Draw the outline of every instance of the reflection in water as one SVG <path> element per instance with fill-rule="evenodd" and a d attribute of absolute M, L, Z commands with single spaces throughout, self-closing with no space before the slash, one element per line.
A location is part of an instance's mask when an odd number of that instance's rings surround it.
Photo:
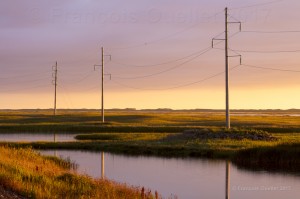
<path fill-rule="evenodd" d="M 226 166 L 225 183 L 225 199 L 230 199 L 230 161 L 227 160 L 226 162 Z M 105 153 L 103 152 L 101 152 L 101 179 L 105 179 L 105 156 L 104 158 Z M 55 156 L 57 156 L 57 152 L 55 149 Z"/>
<path fill-rule="evenodd" d="M 104 168 L 105 164 L 104 159 L 104 152 L 101 152 L 101 178 L 104 179 L 105 177 Z"/>
<path fill-rule="evenodd" d="M 227 159 L 226 164 L 226 186 L 225 191 L 226 189 L 225 198 L 226 199 L 230 199 L 230 163 Z"/>
<path fill-rule="evenodd" d="M 58 157 L 57 150 L 54 150 L 54 156 L 57 157 Z"/>
<path fill-rule="evenodd" d="M 77 151 L 57 150 L 58 157 L 69 158 L 72 162 L 75 161 L 78 165 L 77 172 L 96 178 L 104 178 L 135 186 L 141 186 L 151 189 L 153 193 L 157 190 L 164 198 L 168 198 L 172 194 L 184 199 L 200 199 L 210 198 L 217 199 L 221 198 L 240 199 L 266 198 L 279 199 L 285 198 L 290 199 L 298 199 L 300 192 L 300 177 L 280 174 L 272 174 L 265 172 L 252 172 L 238 169 L 237 167 L 229 162 L 221 161 L 214 161 L 198 159 L 186 159 L 147 157 L 134 157 L 110 154 L 111 153 Z M 54 150 L 49 151 L 40 151 L 43 154 L 53 155 Z"/>
<path fill-rule="evenodd" d="M 75 134 L 71 134 L 55 133 L 56 134 L 50 133 L 43 133 L 45 134 L 39 133 L 5 133 L 7 134 L 1 133 L 0 136 L 0 141 L 3 142 L 47 142 L 65 142 L 76 141 L 75 137 L 74 139 Z"/>

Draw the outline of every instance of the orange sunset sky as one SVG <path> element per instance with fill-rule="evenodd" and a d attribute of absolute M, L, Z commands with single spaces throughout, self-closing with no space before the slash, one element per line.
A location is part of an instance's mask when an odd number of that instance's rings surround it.
<path fill-rule="evenodd" d="M 0 1 L 0 65 L 1 69 L 0 78 L 0 109 L 39 108 L 52 108 L 54 99 L 52 67 L 58 61 L 57 108 L 101 108 L 101 71 L 98 67 L 94 72 L 94 64 L 101 64 L 101 47 L 104 47 L 105 55 L 111 55 L 112 59 L 105 57 L 105 74 L 111 74 L 111 79 L 105 75 L 105 108 L 135 108 L 140 109 L 157 108 L 190 109 L 201 108 L 206 109 L 225 109 L 225 78 L 224 41 L 216 41 L 213 50 L 211 46 L 212 38 L 224 39 L 225 7 L 228 7 L 228 18 L 230 22 L 242 22 L 242 29 L 241 33 L 237 24 L 229 24 L 229 56 L 242 55 L 242 65 L 240 65 L 238 56 L 230 58 L 230 107 L 234 109 L 281 109 L 300 108 L 300 2 L 296 0 L 157 0 L 150 1 L 128 0 L 85 0 L 26 0 Z"/>

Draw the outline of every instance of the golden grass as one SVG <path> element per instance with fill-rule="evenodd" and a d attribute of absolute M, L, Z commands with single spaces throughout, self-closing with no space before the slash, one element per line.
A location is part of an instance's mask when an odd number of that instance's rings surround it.
<path fill-rule="evenodd" d="M 16 149 L 1 146 L 0 149 L 0 184 L 5 187 L 11 189 L 25 197 L 30 198 L 49 199 L 62 198 L 66 199 L 95 198 L 101 198 L 105 199 L 108 198 L 115 199 L 120 198 L 124 199 L 147 198 L 155 198 L 150 194 L 145 193 L 143 197 L 141 194 L 141 190 L 135 188 L 105 180 L 94 180 L 87 176 L 79 175 L 70 169 L 66 168 L 69 164 L 57 159 L 55 162 L 52 157 L 50 158 L 41 156 L 31 149 Z"/>

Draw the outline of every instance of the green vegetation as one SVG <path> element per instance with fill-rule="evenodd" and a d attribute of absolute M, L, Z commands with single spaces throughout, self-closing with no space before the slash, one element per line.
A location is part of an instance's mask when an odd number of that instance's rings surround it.
<path fill-rule="evenodd" d="M 83 134 L 75 136 L 76 139 L 79 140 L 90 140 L 109 141 L 136 141 L 159 140 L 164 138 L 171 134 L 168 133 L 96 133 L 92 134 Z"/>
<path fill-rule="evenodd" d="M 224 130 L 225 122 L 224 111 L 201 110 L 187 111 L 171 111 L 167 110 L 147 111 L 122 110 L 114 111 L 106 111 L 106 123 L 102 124 L 99 112 L 92 110 L 61 110 L 57 116 L 53 118 L 51 110 L 23 110 L 21 111 L 12 111 L 0 112 L 0 133 L 26 132 L 31 133 L 66 133 L 77 134 L 76 138 L 78 142 L 52 143 L 47 142 L 27 143 L 10 143 L 9 145 L 16 147 L 22 147 L 31 146 L 38 149 L 64 149 L 105 151 L 133 155 L 153 155 L 157 156 L 222 158 L 231 159 L 241 152 L 253 149 L 263 149 L 274 150 L 278 147 L 279 150 L 283 150 L 282 145 L 291 145 L 300 143 L 300 110 L 290 110 L 284 111 L 276 110 L 254 111 L 232 111 L 231 123 L 234 128 L 229 131 Z M 285 153 L 290 152 L 287 149 Z M 274 159 L 276 163 L 276 156 Z"/>
<path fill-rule="evenodd" d="M 20 149 L 5 147 L 0 147 L 0 185 L 13 191 L 27 198 L 64 198 L 68 199 L 79 198 L 125 198 L 131 199 L 134 198 L 155 198 L 151 194 L 143 189 L 139 190 L 138 188 L 129 187 L 125 185 L 119 184 L 105 180 L 94 180 L 87 176 L 78 175 L 71 169 L 75 164 L 52 157 L 45 157 L 41 156 L 29 148 Z"/>
<path fill-rule="evenodd" d="M 126 132 L 178 133 L 184 130 L 198 128 L 221 128 L 225 126 L 225 116 L 223 111 L 106 111 L 106 123 L 102 124 L 101 119 L 100 112 L 89 110 L 84 111 L 80 110 L 69 110 L 59 111 L 57 116 L 53 117 L 51 110 L 22 110 L 20 111 L 0 111 L 0 133 L 20 132 L 39 133 L 51 133 L 55 132 L 62 133 L 94 133 L 104 132 L 106 133 L 113 132 L 122 133 Z M 233 127 L 238 127 L 249 128 L 267 131 L 271 133 L 287 133 L 300 132 L 299 119 L 300 116 L 288 116 L 291 114 L 299 114 L 300 111 L 251 111 L 245 112 L 239 111 L 233 112 L 231 123 Z"/>

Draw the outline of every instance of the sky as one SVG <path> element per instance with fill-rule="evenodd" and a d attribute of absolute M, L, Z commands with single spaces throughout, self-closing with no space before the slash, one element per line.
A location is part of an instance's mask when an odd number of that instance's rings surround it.
<path fill-rule="evenodd" d="M 229 91 L 231 109 L 283 109 L 300 108 L 300 11 L 300 2 L 295 0 L 144 0 L 43 0 L 0 0 L 0 93 L 0 109 L 20 109 L 53 108 L 54 101 L 53 66 L 58 62 L 57 101 L 57 108 L 101 108 L 101 66 L 93 67 L 101 64 L 101 47 L 104 49 L 104 99 L 105 108 L 130 108 L 145 109 L 154 108 L 191 109 L 225 109 L 225 54 L 224 47 L 225 16 L 224 9 L 228 6 L 228 19 L 230 23 L 228 27 L 229 41 L 229 50 L 230 84 Z M 237 21 L 242 23 L 242 30 L 240 31 Z M 213 49 L 211 42 L 215 37 Z"/>

